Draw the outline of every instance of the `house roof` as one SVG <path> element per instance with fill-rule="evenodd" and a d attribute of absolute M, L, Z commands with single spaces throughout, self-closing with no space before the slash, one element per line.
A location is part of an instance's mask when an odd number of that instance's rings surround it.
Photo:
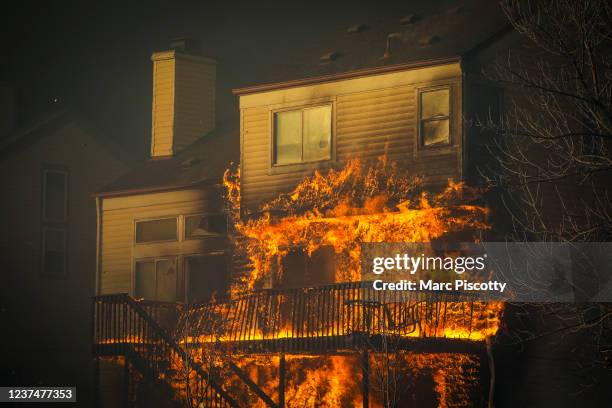
<path fill-rule="evenodd" d="M 130 154 L 103 134 L 99 129 L 88 120 L 81 115 L 69 109 L 60 109 L 49 113 L 26 125 L 25 125 L 0 139 L 0 157 L 11 154 L 20 149 L 24 149 L 41 138 L 50 135 L 55 130 L 59 129 L 68 123 L 75 123 L 90 136 L 101 146 L 105 148 L 114 156 L 119 160 L 128 165 L 132 165 L 136 160 Z"/>
<path fill-rule="evenodd" d="M 166 158 L 149 159 L 115 181 L 96 192 L 93 196 L 104 197 L 117 196 L 158 191 L 165 191 L 192 187 L 204 184 L 216 184 L 220 182 L 224 172 L 232 162 L 239 162 L 239 124 L 228 123 L 220 125 L 213 131 L 203 136 L 174 156 Z"/>
<path fill-rule="evenodd" d="M 340 79 L 348 73 L 367 75 L 389 68 L 414 65 L 428 62 L 435 63 L 439 61 L 467 56 L 496 36 L 509 32 L 511 27 L 496 2 L 488 0 L 467 0 L 445 8 L 436 7 L 436 2 L 432 2 L 420 10 L 403 15 L 399 14 L 382 18 L 376 16 L 358 21 L 353 26 L 338 26 L 337 31 L 325 36 L 312 34 L 312 40 L 306 44 L 294 47 L 291 52 L 278 57 L 275 64 L 270 64 L 270 69 L 261 69 L 257 78 L 248 84 L 234 89 L 234 94 L 241 94 L 264 91 L 268 89 L 300 85 L 308 79 L 310 83 Z"/>
<path fill-rule="evenodd" d="M 488 0 L 464 0 L 461 6 L 454 5 L 443 9 L 429 2 L 411 14 L 399 14 L 382 18 L 376 16 L 348 25 L 339 24 L 333 32 L 320 32 L 313 28 L 312 38 L 305 42 L 269 53 L 253 62 L 256 69 L 245 70 L 249 79 L 245 84 L 243 76 L 233 83 L 251 85 L 233 89 L 235 94 L 243 94 L 365 75 L 459 61 L 509 31 L 510 27 L 496 2 Z M 113 196 L 193 187 L 204 183 L 219 183 L 224 171 L 232 161 L 238 162 L 240 156 L 239 131 L 238 117 L 233 106 L 222 104 L 217 111 L 217 117 L 229 117 L 226 124 L 199 139 L 174 157 L 165 159 L 150 159 L 137 168 L 96 193 L 97 196 Z"/>

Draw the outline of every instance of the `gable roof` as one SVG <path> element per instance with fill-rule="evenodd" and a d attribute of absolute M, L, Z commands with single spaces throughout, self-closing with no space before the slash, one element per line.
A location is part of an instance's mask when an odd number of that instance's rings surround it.
<path fill-rule="evenodd" d="M 488 0 L 465 0 L 461 5 L 440 9 L 431 3 L 426 4 L 422 10 L 412 15 L 396 15 L 370 21 L 357 22 L 349 27 L 339 26 L 334 33 L 313 33 L 311 41 L 292 46 L 289 54 L 281 52 L 257 60 L 257 69 L 249 74 L 251 86 L 233 89 L 234 94 L 244 94 L 282 87 L 289 87 L 353 77 L 460 61 L 505 33 L 509 32 L 511 28 L 496 2 Z M 124 176 L 97 192 L 95 196 L 106 197 L 194 187 L 198 185 L 219 183 L 224 171 L 232 161 L 237 162 L 240 157 L 240 146 L 239 121 L 231 106 L 221 105 L 217 112 L 217 118 L 230 116 L 226 123 L 198 140 L 173 157 L 164 159 L 150 159 Z"/>
<path fill-rule="evenodd" d="M 0 140 L 0 158 L 4 156 L 26 148 L 32 143 L 51 134 L 56 130 L 69 123 L 74 123 L 89 135 L 101 146 L 107 150 L 116 158 L 125 164 L 132 165 L 136 160 L 126 151 L 107 137 L 96 127 L 89 121 L 82 116 L 68 109 L 62 109 L 48 113 L 35 121 L 16 130 L 1 139 Z"/>

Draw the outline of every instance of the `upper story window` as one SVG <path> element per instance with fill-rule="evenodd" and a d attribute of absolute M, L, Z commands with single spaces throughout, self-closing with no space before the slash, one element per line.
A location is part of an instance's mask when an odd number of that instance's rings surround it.
<path fill-rule="evenodd" d="M 217 236 L 227 234 L 227 216 L 223 214 L 203 214 L 199 215 L 193 215 L 185 216 L 185 240 L 204 238 L 212 236 Z"/>
<path fill-rule="evenodd" d="M 43 221 L 50 222 L 65 222 L 67 219 L 67 201 L 68 173 L 62 170 L 48 169 L 43 169 L 43 212 L 42 210 Z"/>
<path fill-rule="evenodd" d="M 171 218 L 167 218 L 152 220 L 140 221 L 136 221 L 136 244 L 145 243 L 161 242 L 170 241 L 177 241 L 177 217 L 173 217 Z"/>
<path fill-rule="evenodd" d="M 420 117 L 420 125 L 419 129 L 420 139 L 420 146 L 425 147 L 447 146 L 451 144 L 450 131 L 450 88 L 437 88 L 422 90 L 419 95 Z"/>
<path fill-rule="evenodd" d="M 331 159 L 332 109 L 331 104 L 322 106 L 308 107 L 294 110 L 275 112 L 274 117 L 274 141 L 273 164 L 282 165 L 327 160 Z"/>

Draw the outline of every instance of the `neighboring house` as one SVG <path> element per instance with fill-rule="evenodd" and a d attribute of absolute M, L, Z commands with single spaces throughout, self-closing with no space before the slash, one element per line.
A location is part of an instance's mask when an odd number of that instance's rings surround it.
<path fill-rule="evenodd" d="M 90 404 L 92 396 L 88 394 L 93 380 L 90 339 L 91 327 L 90 300 L 93 293 L 96 250 L 96 209 L 90 193 L 129 169 L 132 164 L 130 157 L 112 143 L 97 129 L 77 114 L 63 109 L 41 119 L 28 127 L 8 133 L 0 142 L 0 184 L 2 188 L 0 254 L 2 265 L 0 277 L 0 304 L 3 323 L 2 350 L 3 384 L 56 386 L 72 384 L 80 388 L 79 401 L 86 405 Z"/>
<path fill-rule="evenodd" d="M 246 212 L 257 209 L 258 204 L 289 190 L 315 170 L 341 166 L 352 156 L 375 158 L 387 151 L 389 158 L 407 163 L 432 189 L 467 176 L 470 131 L 465 120 L 479 109 L 486 112 L 499 95 L 492 91 L 490 101 L 474 98 L 483 82 L 479 75 L 481 52 L 510 31 L 500 20 L 483 22 L 485 28 L 464 26 L 471 17 L 460 11 L 446 14 L 441 18 L 456 21 L 441 25 L 446 31 L 443 38 L 425 34 L 418 38 L 407 21 L 406 34 L 390 33 L 385 27 L 369 32 L 365 24 L 350 28 L 341 40 L 352 47 L 324 53 L 320 47 L 300 76 L 287 80 L 279 73 L 278 82 L 235 89 L 241 113 L 229 124 L 220 125 L 215 119 L 228 113 L 215 111 L 216 65 L 212 60 L 194 54 L 186 47 L 153 54 L 153 95 L 151 160 L 95 193 L 99 211 L 97 283 L 94 336 L 95 351 L 99 359 L 98 395 L 101 406 L 115 406 L 133 395 L 135 371 L 155 382 L 164 377 L 171 384 L 173 376 L 158 361 L 167 358 L 160 354 L 151 359 L 148 342 L 162 341 L 164 350 L 181 353 L 157 308 L 175 308 L 164 302 L 200 302 L 226 295 L 232 271 L 225 208 L 221 195 L 221 176 L 232 162 L 240 162 L 242 207 Z M 214 407 L 213 398 L 233 406 L 232 397 L 212 381 L 208 403 Z M 233 366 L 240 378 L 260 396 L 257 385 L 249 384 L 248 375 Z M 270 73 L 291 72 L 290 66 L 270 64 Z M 308 285 L 331 282 L 309 280 Z M 113 323 L 124 329 L 109 329 Z M 123 311 L 113 316 L 114 307 Z M 362 47 L 368 41 L 377 46 Z M 236 326 L 247 326 L 246 320 Z M 205 379 L 206 373 L 196 370 Z"/>
<path fill-rule="evenodd" d="M 99 294 L 126 293 L 147 299 L 165 301 L 206 300 L 215 292 L 219 294 L 225 291 L 228 279 L 225 275 L 226 218 L 220 192 L 220 183 L 225 169 L 231 161 L 238 161 L 239 124 L 229 126 L 217 125 L 215 119 L 215 79 L 216 63 L 210 59 L 173 50 L 153 54 L 153 115 L 151 159 L 95 193 L 99 206 L 99 257 L 96 281 Z M 221 276 L 218 282 L 207 282 L 201 268 L 203 262 L 215 264 Z M 189 279 L 198 281 L 200 285 L 189 285 Z"/>

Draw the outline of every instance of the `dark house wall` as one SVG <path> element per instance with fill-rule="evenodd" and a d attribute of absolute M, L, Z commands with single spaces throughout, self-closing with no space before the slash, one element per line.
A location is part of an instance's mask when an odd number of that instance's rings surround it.
<path fill-rule="evenodd" d="M 94 284 L 96 253 L 96 205 L 91 193 L 126 170 L 127 166 L 116 158 L 81 126 L 70 119 L 60 118 L 49 123 L 43 123 L 35 131 L 0 152 L 0 184 L 3 198 L 0 202 L 0 260 L 0 318 L 3 322 L 2 350 L 2 385 L 15 385 L 77 386 L 77 398 L 81 406 L 91 406 L 93 375 L 91 352 L 91 297 L 94 293 Z M 68 212 L 66 222 L 61 224 L 67 231 L 66 269 L 64 276 L 45 276 L 42 264 L 42 227 L 47 224 L 42 222 L 42 178 L 44 168 L 60 169 L 68 173 Z"/>

